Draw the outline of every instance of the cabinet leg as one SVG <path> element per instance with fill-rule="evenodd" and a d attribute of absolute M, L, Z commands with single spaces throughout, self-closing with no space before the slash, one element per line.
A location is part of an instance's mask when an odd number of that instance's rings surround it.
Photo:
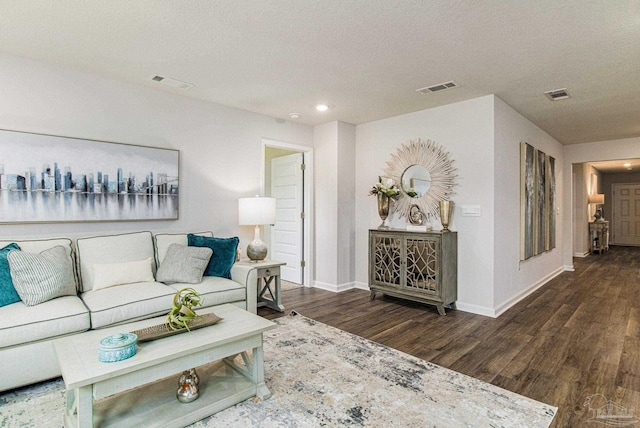
<path fill-rule="evenodd" d="M 439 304 L 435 306 L 437 306 L 438 313 L 443 316 L 446 315 L 445 308 L 444 310 L 444 305 L 440 304 Z"/>
<path fill-rule="evenodd" d="M 370 300 L 374 300 L 376 295 L 376 292 L 372 290 L 371 291 L 370 296 Z"/>

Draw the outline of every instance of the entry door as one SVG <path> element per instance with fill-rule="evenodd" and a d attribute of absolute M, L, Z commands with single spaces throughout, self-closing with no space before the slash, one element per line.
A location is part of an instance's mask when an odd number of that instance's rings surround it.
<path fill-rule="evenodd" d="M 614 184 L 613 189 L 613 243 L 621 245 L 633 245 L 640 246 L 640 184 Z"/>
<path fill-rule="evenodd" d="M 271 252 L 273 259 L 287 262 L 286 266 L 281 266 L 281 279 L 299 284 L 303 283 L 303 220 L 304 213 L 303 194 L 303 152 L 295 154 L 272 159 L 271 170 L 271 197 L 276 198 L 276 224 L 272 227 L 271 240 Z"/>

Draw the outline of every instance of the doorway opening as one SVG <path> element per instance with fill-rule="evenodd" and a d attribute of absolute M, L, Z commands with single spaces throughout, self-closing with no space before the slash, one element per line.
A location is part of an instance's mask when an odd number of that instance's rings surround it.
<path fill-rule="evenodd" d="M 593 239 L 590 224 L 597 219 L 601 222 L 606 221 L 608 228 L 608 245 L 640 246 L 640 159 L 621 159 L 619 160 L 597 161 L 572 164 L 573 204 L 573 241 L 574 257 L 583 257 L 589 255 Z M 600 198 L 590 199 L 597 194 Z M 598 218 L 594 215 L 599 210 Z M 599 203 L 591 203 L 597 199 Z"/>
<path fill-rule="evenodd" d="M 265 229 L 265 239 L 269 246 L 269 257 L 276 260 L 285 261 L 286 265 L 281 267 L 281 278 L 284 284 L 295 287 L 297 285 L 312 286 L 313 259 L 312 202 L 312 180 L 313 176 L 312 165 L 313 152 L 311 147 L 301 146 L 273 140 L 263 139 L 263 195 L 276 198 L 276 223 Z"/>

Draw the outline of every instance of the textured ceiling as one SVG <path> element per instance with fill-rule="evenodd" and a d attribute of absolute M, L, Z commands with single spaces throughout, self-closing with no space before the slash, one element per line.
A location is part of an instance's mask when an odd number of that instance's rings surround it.
<path fill-rule="evenodd" d="M 287 120 L 291 111 L 303 115 L 298 121 L 312 126 L 336 120 L 358 124 L 493 93 L 562 143 L 569 144 L 640 136 L 640 2 L 636 0 L 603 0 L 595 2 L 580 0 L 483 1 L 461 0 L 175 0 L 1 0 L 0 5 L 0 50 L 59 65 L 85 70 Z M 196 84 L 190 91 L 180 91 L 149 80 L 156 74 Z M 458 88 L 428 95 L 417 94 L 416 89 L 455 79 Z M 542 92 L 567 87 L 574 98 L 551 103 Z M 317 102 L 329 103 L 333 108 L 322 114 L 313 109 Z"/>

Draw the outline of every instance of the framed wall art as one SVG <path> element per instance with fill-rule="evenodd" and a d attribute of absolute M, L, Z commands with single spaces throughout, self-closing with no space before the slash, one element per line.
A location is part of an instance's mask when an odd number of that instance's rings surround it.
<path fill-rule="evenodd" d="M 525 260 L 535 255 L 534 238 L 535 201 L 536 197 L 535 190 L 535 165 L 534 150 L 533 146 L 523 142 L 521 145 L 521 244 L 520 259 Z"/>
<path fill-rule="evenodd" d="M 0 223 L 29 223 L 159 220 L 174 220 L 178 218 L 179 196 L 179 150 L 148 147 L 125 144 L 5 130 L 0 131 Z"/>
<path fill-rule="evenodd" d="M 554 248 L 556 243 L 556 221 L 555 216 L 556 206 L 555 159 L 525 142 L 521 142 L 521 236 L 520 259 L 525 260 Z"/>

